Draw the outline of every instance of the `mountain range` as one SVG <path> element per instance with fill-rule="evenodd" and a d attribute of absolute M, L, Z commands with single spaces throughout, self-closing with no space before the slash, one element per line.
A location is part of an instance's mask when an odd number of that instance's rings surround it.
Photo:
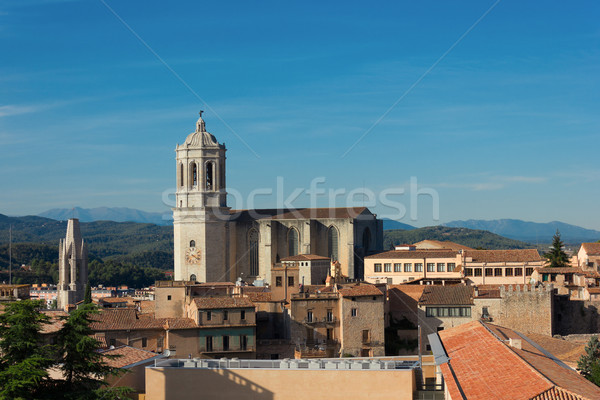
<path fill-rule="evenodd" d="M 82 222 L 104 221 L 127 222 L 151 223 L 158 225 L 172 225 L 172 214 L 170 211 L 162 213 L 156 212 L 148 212 L 140 210 L 123 207 L 109 207 L 87 208 L 76 207 L 71 209 L 61 208 L 50 209 L 37 215 L 37 216 L 63 221 L 73 218 L 77 218 Z"/>
<path fill-rule="evenodd" d="M 600 231 L 585 228 L 557 221 L 542 223 L 531 222 L 513 219 L 501 219 L 497 220 L 473 220 L 453 221 L 442 225 L 449 227 L 460 227 L 479 230 L 485 230 L 512 239 L 529 242 L 534 244 L 539 243 L 550 243 L 557 230 L 560 232 L 563 242 L 575 244 L 600 240 Z"/>
<path fill-rule="evenodd" d="M 600 231 L 588 229 L 558 221 L 554 221 L 546 223 L 538 223 L 514 219 L 480 220 L 458 220 L 449 222 L 441 225 L 448 227 L 457 227 L 488 231 L 509 238 L 534 244 L 551 242 L 553 236 L 558 228 L 564 242 L 574 244 L 585 242 L 596 241 L 600 239 Z M 39 214 L 39 216 L 59 221 L 64 221 L 76 216 L 82 222 L 107 221 L 149 223 L 165 226 L 172 225 L 172 214 L 168 211 L 163 213 L 157 212 L 150 212 L 124 207 L 109 207 L 87 208 L 76 207 L 72 209 L 59 208 L 49 210 Z M 383 230 L 415 230 L 414 226 L 390 219 L 383 219 Z"/>

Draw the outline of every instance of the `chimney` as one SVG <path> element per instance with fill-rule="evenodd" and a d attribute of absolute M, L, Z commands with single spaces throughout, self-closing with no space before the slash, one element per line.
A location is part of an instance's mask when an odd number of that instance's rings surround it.
<path fill-rule="evenodd" d="M 519 350 L 522 349 L 522 340 L 520 339 L 516 339 L 510 338 L 509 341 L 509 345 L 514 348 Z"/>

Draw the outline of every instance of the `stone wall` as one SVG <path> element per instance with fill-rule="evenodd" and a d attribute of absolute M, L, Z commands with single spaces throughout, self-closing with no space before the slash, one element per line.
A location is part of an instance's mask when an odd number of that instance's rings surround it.
<path fill-rule="evenodd" d="M 553 322 L 553 304 L 554 290 L 552 285 L 536 287 L 525 285 L 510 285 L 500 287 L 500 299 L 475 298 L 472 313 L 473 320 L 481 319 L 483 307 L 488 307 L 488 312 L 492 323 L 524 333 L 531 332 L 550 336 L 554 334 L 555 328 Z"/>
<path fill-rule="evenodd" d="M 600 308 L 600 302 L 596 301 L 570 300 L 568 295 L 555 296 L 554 304 L 555 310 L 555 319 L 556 329 L 554 333 L 562 335 L 577 334 L 587 334 L 600 332 L 600 318 L 598 314 L 598 308 Z"/>
<path fill-rule="evenodd" d="M 384 300 L 383 296 L 364 296 L 360 297 L 343 297 L 341 304 L 341 313 L 342 354 L 351 354 L 354 356 L 360 356 L 363 350 L 370 351 L 369 355 L 365 354 L 362 356 L 384 356 L 385 352 L 384 341 L 385 343 L 384 330 Z M 363 340 L 363 331 L 369 331 L 368 336 L 368 340 Z M 352 309 L 356 309 L 356 316 L 352 316 Z"/>

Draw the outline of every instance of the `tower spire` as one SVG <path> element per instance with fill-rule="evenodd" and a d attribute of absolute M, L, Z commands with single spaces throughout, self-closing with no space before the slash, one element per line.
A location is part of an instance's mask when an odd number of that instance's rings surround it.
<path fill-rule="evenodd" d="M 197 122 L 196 132 L 206 132 L 205 123 L 202 117 L 202 115 L 204 111 L 200 109 L 199 114 L 199 118 Z"/>

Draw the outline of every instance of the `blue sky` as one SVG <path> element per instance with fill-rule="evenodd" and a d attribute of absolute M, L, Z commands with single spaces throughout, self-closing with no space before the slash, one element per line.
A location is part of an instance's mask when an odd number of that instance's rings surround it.
<path fill-rule="evenodd" d="M 207 129 L 228 147 L 228 185 L 243 201 L 230 205 L 246 207 L 254 189 L 275 189 L 280 176 L 285 196 L 297 188 L 308 188 L 315 178 L 324 177 L 321 189 L 345 191 L 335 205 L 344 206 L 351 191 L 370 190 L 378 197 L 371 207 L 381 216 L 394 217 L 394 211 L 379 201 L 382 191 L 406 190 L 394 198 L 408 210 L 402 221 L 420 226 L 460 219 L 515 218 L 540 222 L 558 220 L 600 230 L 597 200 L 600 195 L 600 170 L 597 147 L 600 137 L 600 5 L 596 2 L 438 1 L 366 2 L 196 2 L 169 4 L 162 1 L 58 1 L 24 0 L 3 2 L 0 6 L 0 213 L 11 215 L 34 214 L 55 207 L 125 206 L 150 211 L 168 211 L 168 194 L 175 182 L 174 147 L 194 129 L 199 109 L 204 109 Z M 410 219 L 410 177 L 417 179 L 418 187 L 436 191 L 439 197 L 439 220 L 434 220 L 432 199 L 419 195 L 415 220 Z M 276 207 L 277 196 L 258 195 L 254 206 Z M 316 206 L 332 206 L 329 195 L 317 196 Z M 293 203 L 299 207 L 312 204 L 304 193 Z"/>

